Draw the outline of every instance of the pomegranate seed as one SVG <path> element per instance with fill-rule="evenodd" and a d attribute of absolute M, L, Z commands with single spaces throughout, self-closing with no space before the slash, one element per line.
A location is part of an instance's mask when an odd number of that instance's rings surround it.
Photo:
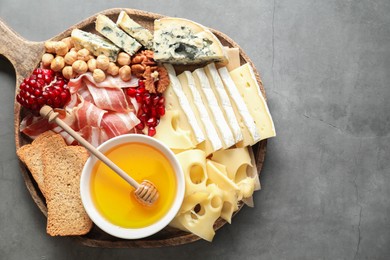
<path fill-rule="evenodd" d="M 145 103 L 145 104 L 150 105 L 151 103 L 151 96 L 147 91 L 144 95 L 143 100 Z"/>
<path fill-rule="evenodd" d="M 165 99 L 162 95 L 159 100 L 158 104 L 163 105 L 164 105 L 165 101 Z"/>
<path fill-rule="evenodd" d="M 141 87 L 143 87 L 144 89 L 145 85 L 144 81 L 140 80 L 138 82 L 138 86 Z"/>
<path fill-rule="evenodd" d="M 138 91 L 134 88 L 128 88 L 126 91 L 127 95 L 131 96 L 130 97 L 134 98 L 137 92 L 135 91 Z"/>
<path fill-rule="evenodd" d="M 146 113 L 144 113 L 140 115 L 139 118 L 141 122 L 145 122 L 149 119 L 148 118 Z"/>
<path fill-rule="evenodd" d="M 135 98 L 137 102 L 137 103 L 141 104 L 142 102 L 142 95 L 138 93 L 136 93 Z"/>
<path fill-rule="evenodd" d="M 140 122 L 137 126 L 136 124 L 136 128 L 139 130 L 143 130 L 145 126 L 144 123 Z"/>
<path fill-rule="evenodd" d="M 160 97 L 156 95 L 153 95 L 152 101 L 153 99 L 153 105 L 155 106 L 159 103 L 160 99 Z"/>
<path fill-rule="evenodd" d="M 149 113 L 151 117 L 157 117 L 158 115 L 157 111 L 155 107 L 151 107 Z"/>
<path fill-rule="evenodd" d="M 165 115 L 165 107 L 162 105 L 161 105 L 157 107 L 157 113 L 160 117 L 161 116 Z"/>
<path fill-rule="evenodd" d="M 149 127 L 155 127 L 157 124 L 157 119 L 154 117 L 149 118 L 146 122 L 146 125 Z"/>
<path fill-rule="evenodd" d="M 148 136 L 152 136 L 151 137 L 155 135 L 156 134 L 156 130 L 155 127 L 149 127 L 148 130 Z"/>
<path fill-rule="evenodd" d="M 146 92 L 146 91 L 145 87 L 138 87 L 137 89 L 137 93 L 142 94 Z"/>

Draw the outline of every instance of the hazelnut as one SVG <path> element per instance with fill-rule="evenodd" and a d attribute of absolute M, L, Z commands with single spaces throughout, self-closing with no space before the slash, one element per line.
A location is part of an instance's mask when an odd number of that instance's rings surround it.
<path fill-rule="evenodd" d="M 122 52 L 120 52 L 117 58 L 117 60 L 118 64 L 122 66 L 127 65 L 129 65 L 131 60 L 130 55 L 126 53 Z"/>
<path fill-rule="evenodd" d="M 88 50 L 84 48 L 80 50 L 77 53 L 77 59 L 80 60 L 88 61 L 90 58 L 90 54 L 89 50 Z"/>
<path fill-rule="evenodd" d="M 75 75 L 73 71 L 73 70 L 72 66 L 65 66 L 62 70 L 62 74 L 66 79 L 70 79 L 74 77 Z"/>
<path fill-rule="evenodd" d="M 124 81 L 130 81 L 131 77 L 131 68 L 127 65 L 123 66 L 119 69 L 119 74 L 120 78 Z"/>
<path fill-rule="evenodd" d="M 53 70 L 57 72 L 58 71 L 59 71 L 63 68 L 65 64 L 64 62 L 64 58 L 61 56 L 56 56 L 52 61 L 50 67 Z"/>
<path fill-rule="evenodd" d="M 107 70 L 107 73 L 113 76 L 114 76 L 118 75 L 119 71 L 119 67 L 115 64 L 116 63 L 110 62 Z"/>
<path fill-rule="evenodd" d="M 68 53 L 69 49 L 67 44 L 65 42 L 59 41 L 60 42 L 56 42 L 55 47 L 54 46 L 56 54 L 60 56 L 64 56 Z"/>
<path fill-rule="evenodd" d="M 73 50 L 69 51 L 64 57 L 64 60 L 66 64 L 71 65 L 77 60 L 77 52 Z"/>
<path fill-rule="evenodd" d="M 92 72 L 96 69 L 96 59 L 93 58 L 93 59 L 88 60 L 87 64 L 88 66 L 89 71 Z"/>
<path fill-rule="evenodd" d="M 96 67 L 99 69 L 103 70 L 107 70 L 107 69 L 109 65 L 109 58 L 107 56 L 103 55 L 99 55 L 96 60 Z"/>
<path fill-rule="evenodd" d="M 66 46 L 67 44 L 69 50 L 73 48 L 73 42 L 71 37 L 67 37 L 61 40 L 61 41 L 66 43 Z"/>
<path fill-rule="evenodd" d="M 105 80 L 106 76 L 103 70 L 99 69 L 95 69 L 93 72 L 93 77 L 95 81 L 95 82 L 99 83 Z"/>
<path fill-rule="evenodd" d="M 48 67 L 50 66 L 52 61 L 54 58 L 54 56 L 53 55 L 49 53 L 45 53 L 44 55 L 43 53 L 42 59 L 42 63 L 44 67 Z"/>
<path fill-rule="evenodd" d="M 82 74 L 87 72 L 88 68 L 88 66 L 86 62 L 82 60 L 79 60 L 75 61 L 72 65 L 73 71 L 78 74 Z"/>
<path fill-rule="evenodd" d="M 46 52 L 51 53 L 55 53 L 55 48 L 56 42 L 54 41 L 47 41 L 46 40 L 45 45 Z"/>

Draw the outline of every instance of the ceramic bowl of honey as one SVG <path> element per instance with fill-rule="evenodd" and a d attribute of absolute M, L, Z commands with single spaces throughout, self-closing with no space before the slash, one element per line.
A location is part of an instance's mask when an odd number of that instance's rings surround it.
<path fill-rule="evenodd" d="M 146 135 L 134 134 L 128 134 L 112 138 L 97 148 L 139 183 L 145 180 L 152 181 L 159 193 L 159 199 L 151 205 L 144 205 L 137 200 L 134 194 L 134 188 L 103 163 L 93 156 L 88 159 L 83 169 L 80 182 L 80 189 L 82 202 L 87 213 L 91 219 L 100 229 L 113 236 L 125 239 L 138 239 L 153 235 L 167 226 L 176 215 L 182 203 L 184 197 L 185 183 L 184 176 L 180 165 L 172 151 L 161 142 Z"/>

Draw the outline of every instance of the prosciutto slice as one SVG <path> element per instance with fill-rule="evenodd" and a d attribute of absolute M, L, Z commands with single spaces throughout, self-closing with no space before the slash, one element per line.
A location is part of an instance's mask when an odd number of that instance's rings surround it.
<path fill-rule="evenodd" d="M 113 77 L 109 76 L 103 83 L 95 83 L 91 73 L 86 73 L 75 79 L 69 81 L 68 85 L 71 92 L 71 99 L 64 109 L 60 109 L 60 118 L 88 141 L 96 147 L 110 138 L 120 135 L 133 132 L 134 127 L 141 122 L 136 116 L 133 111 L 138 108 L 133 106 L 135 101 L 130 99 L 124 92 L 122 88 L 136 86 L 138 85 L 138 79 L 131 82 L 124 82 L 118 77 Z M 72 137 L 55 124 L 49 124 L 47 120 L 33 115 L 28 115 L 22 121 L 20 127 L 20 131 L 34 139 L 40 134 L 48 130 L 52 130 L 62 135 L 68 144 L 75 144 L 76 142 Z"/>

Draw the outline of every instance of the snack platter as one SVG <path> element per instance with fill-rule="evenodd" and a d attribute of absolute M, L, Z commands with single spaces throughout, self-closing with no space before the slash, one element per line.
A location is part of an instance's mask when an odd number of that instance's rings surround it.
<path fill-rule="evenodd" d="M 120 239 L 107 234 L 94 225 L 90 231 L 85 235 L 71 236 L 84 245 L 95 247 L 126 248 L 140 247 L 145 248 L 180 245 L 202 239 L 197 235 L 168 226 L 156 234 L 143 239 L 131 240 Z M 164 18 L 163 15 L 155 14 L 138 10 L 126 9 L 109 9 L 92 16 L 77 24 L 60 34 L 49 40 L 52 41 L 59 41 L 70 36 L 74 29 L 79 29 L 83 31 L 98 34 L 95 27 L 96 18 L 100 15 L 104 15 L 114 21 L 116 21 L 120 13 L 124 11 L 136 22 L 153 33 L 155 20 Z M 20 44 L 25 46 L 25 49 L 29 50 L 29 61 L 31 65 L 22 66 L 18 64 L 15 56 L 9 55 L 9 59 L 15 65 L 17 76 L 17 86 L 16 93 L 18 93 L 18 87 L 24 78 L 29 76 L 35 68 L 39 67 L 42 55 L 45 53 L 45 43 L 33 43 L 22 40 Z M 249 64 L 253 70 L 254 75 L 263 97 L 265 98 L 265 91 L 259 75 L 250 59 L 238 45 L 224 33 L 208 28 L 218 39 L 224 47 L 238 48 L 239 52 L 239 65 Z M 37 184 L 27 167 L 21 162 L 20 167 L 27 187 L 34 201 L 44 215 L 47 216 L 48 209 L 44 197 Z M 20 131 L 20 126 L 23 119 L 28 113 L 19 103 L 15 101 L 15 136 L 16 150 L 27 144 L 31 143 L 31 139 Z M 267 140 L 265 139 L 249 147 L 255 160 L 254 166 L 258 174 L 260 174 L 265 157 Z M 173 65 L 177 76 L 185 71 L 192 71 L 199 67 L 199 65 Z M 215 231 L 225 225 L 228 222 L 222 218 L 218 218 L 213 225 Z M 245 205 L 241 200 L 238 204 L 238 209 L 234 211 L 233 216 Z M 7 53 L 0 53 L 7 57 Z"/>

